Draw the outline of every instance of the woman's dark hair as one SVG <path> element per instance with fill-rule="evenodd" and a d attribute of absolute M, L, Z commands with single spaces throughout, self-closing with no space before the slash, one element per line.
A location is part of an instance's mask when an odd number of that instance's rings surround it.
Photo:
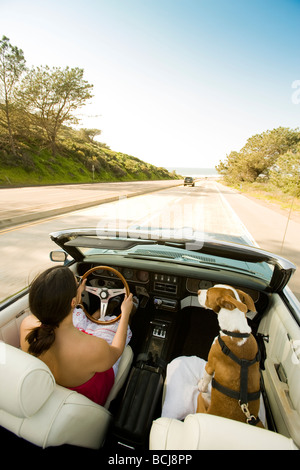
<path fill-rule="evenodd" d="M 55 329 L 59 324 L 69 313 L 71 309 L 71 301 L 77 294 L 77 284 L 73 273 L 66 267 L 57 266 L 48 269 L 42 273 L 32 282 L 29 293 L 29 307 L 31 311 L 40 321 L 41 325 L 33 329 L 26 337 L 29 344 L 28 352 L 35 356 L 39 356 L 45 351 L 49 349 L 55 340 Z"/>

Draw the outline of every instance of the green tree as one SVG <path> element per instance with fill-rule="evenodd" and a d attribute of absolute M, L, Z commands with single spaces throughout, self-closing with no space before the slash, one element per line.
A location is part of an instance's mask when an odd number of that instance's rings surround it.
<path fill-rule="evenodd" d="M 276 163 L 270 173 L 270 181 L 284 192 L 291 194 L 297 197 L 300 197 L 300 144 L 294 151 L 290 151 L 285 154 L 281 156 L 277 159 Z"/>
<path fill-rule="evenodd" d="M 94 138 L 97 136 L 101 135 L 101 130 L 92 128 L 94 129 L 81 128 L 79 131 L 79 134 L 84 141 L 89 142 L 94 142 Z"/>
<path fill-rule="evenodd" d="M 0 122 L 8 134 L 10 149 L 13 155 L 16 156 L 16 146 L 14 136 L 13 122 L 14 116 L 14 112 L 16 108 L 15 95 L 16 88 L 22 74 L 25 70 L 25 58 L 22 50 L 10 44 L 9 39 L 5 35 L 0 42 L 0 95 L 2 112 L 0 116 Z"/>
<path fill-rule="evenodd" d="M 67 67 L 63 69 L 56 67 L 51 68 L 45 66 L 31 69 L 22 82 L 22 87 L 18 95 L 20 102 L 30 114 L 32 122 L 36 129 L 42 130 L 47 141 L 50 145 L 53 155 L 56 154 L 58 134 L 63 124 L 76 124 L 80 121 L 74 114 L 77 109 L 85 105 L 87 101 L 92 97 L 91 91 L 93 86 L 83 79 L 84 70 L 79 68 L 71 68 Z"/>
<path fill-rule="evenodd" d="M 290 149 L 294 148 L 296 144 L 300 141 L 300 134 L 298 130 L 292 130 L 288 128 L 281 127 L 268 131 L 253 136 L 248 139 L 246 145 L 238 152 L 231 152 L 225 161 L 220 163 L 216 168 L 218 172 L 224 176 L 227 181 L 232 182 L 254 182 L 261 176 L 268 178 L 270 172 L 280 155 L 284 154 Z"/>
<path fill-rule="evenodd" d="M 240 167 L 242 163 L 242 159 L 239 153 L 240 152 L 232 151 L 227 157 L 225 161 L 224 162 L 220 162 L 218 166 L 216 166 L 217 171 L 223 176 L 226 181 L 231 182 L 239 181 L 240 175 L 239 176 Z"/>
<path fill-rule="evenodd" d="M 281 127 L 256 135 L 250 138 L 245 146 L 241 151 L 242 155 L 246 157 L 246 161 L 244 179 L 251 182 L 256 180 L 261 175 L 268 177 L 271 169 L 280 155 L 285 153 L 299 141 L 300 136 L 299 132 L 288 128 Z"/>

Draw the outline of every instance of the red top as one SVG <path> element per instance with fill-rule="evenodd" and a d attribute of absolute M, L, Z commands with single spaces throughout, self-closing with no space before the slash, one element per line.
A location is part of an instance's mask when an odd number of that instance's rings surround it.
<path fill-rule="evenodd" d="M 77 391 L 99 405 L 103 406 L 105 403 L 111 389 L 114 383 L 114 374 L 113 367 L 103 372 L 97 372 L 86 382 L 78 386 L 74 387 L 67 387 L 71 390 Z"/>
<path fill-rule="evenodd" d="M 74 387 L 67 387 L 71 390 L 77 391 L 99 405 L 103 406 L 106 401 L 110 391 L 114 383 L 114 377 L 115 379 L 113 368 L 111 368 L 103 372 L 97 372 L 86 382 L 78 386 Z M 91 334 L 82 329 L 78 329 L 87 334 Z"/>

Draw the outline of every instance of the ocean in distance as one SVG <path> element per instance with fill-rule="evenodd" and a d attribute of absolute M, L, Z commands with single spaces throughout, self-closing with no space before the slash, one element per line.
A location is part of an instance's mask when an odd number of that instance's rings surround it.
<path fill-rule="evenodd" d="M 171 172 L 175 170 L 178 175 L 186 176 L 199 177 L 218 177 L 220 176 L 216 169 L 214 168 L 207 168 L 187 167 L 167 167 L 167 170 Z"/>

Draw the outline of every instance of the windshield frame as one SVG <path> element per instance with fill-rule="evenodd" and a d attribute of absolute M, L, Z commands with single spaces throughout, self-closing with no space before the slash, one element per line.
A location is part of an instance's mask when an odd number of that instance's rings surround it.
<path fill-rule="evenodd" d="M 116 229 L 100 230 L 96 228 L 87 228 L 83 229 L 71 229 L 50 233 L 50 238 L 76 261 L 90 260 L 96 256 L 95 251 L 92 255 L 84 253 L 83 249 L 99 249 L 98 255 L 121 255 L 127 258 L 160 261 L 174 263 L 174 261 L 161 256 L 153 257 L 150 252 L 158 247 L 172 249 L 186 250 L 188 256 L 192 258 L 198 256 L 210 256 L 227 259 L 231 261 L 256 264 L 267 263 L 273 270 L 271 277 L 263 280 L 265 290 L 272 292 L 279 292 L 284 288 L 296 268 L 294 264 L 284 258 L 270 253 L 253 246 L 239 244 L 217 240 L 196 237 L 176 238 L 176 232 L 172 238 L 168 230 L 169 237 L 162 231 L 156 230 L 149 233 L 139 230 L 128 232 L 120 231 Z M 226 263 L 210 264 L 204 261 L 201 265 L 197 262 L 197 266 L 208 270 L 219 269 L 229 272 L 236 271 L 242 272 L 250 278 L 260 277 L 254 274 L 258 269 L 239 269 Z M 134 254 L 134 248 L 136 251 L 143 246 L 150 250 L 147 257 Z M 181 262 L 177 259 L 176 264 L 195 267 L 195 260 Z"/>

